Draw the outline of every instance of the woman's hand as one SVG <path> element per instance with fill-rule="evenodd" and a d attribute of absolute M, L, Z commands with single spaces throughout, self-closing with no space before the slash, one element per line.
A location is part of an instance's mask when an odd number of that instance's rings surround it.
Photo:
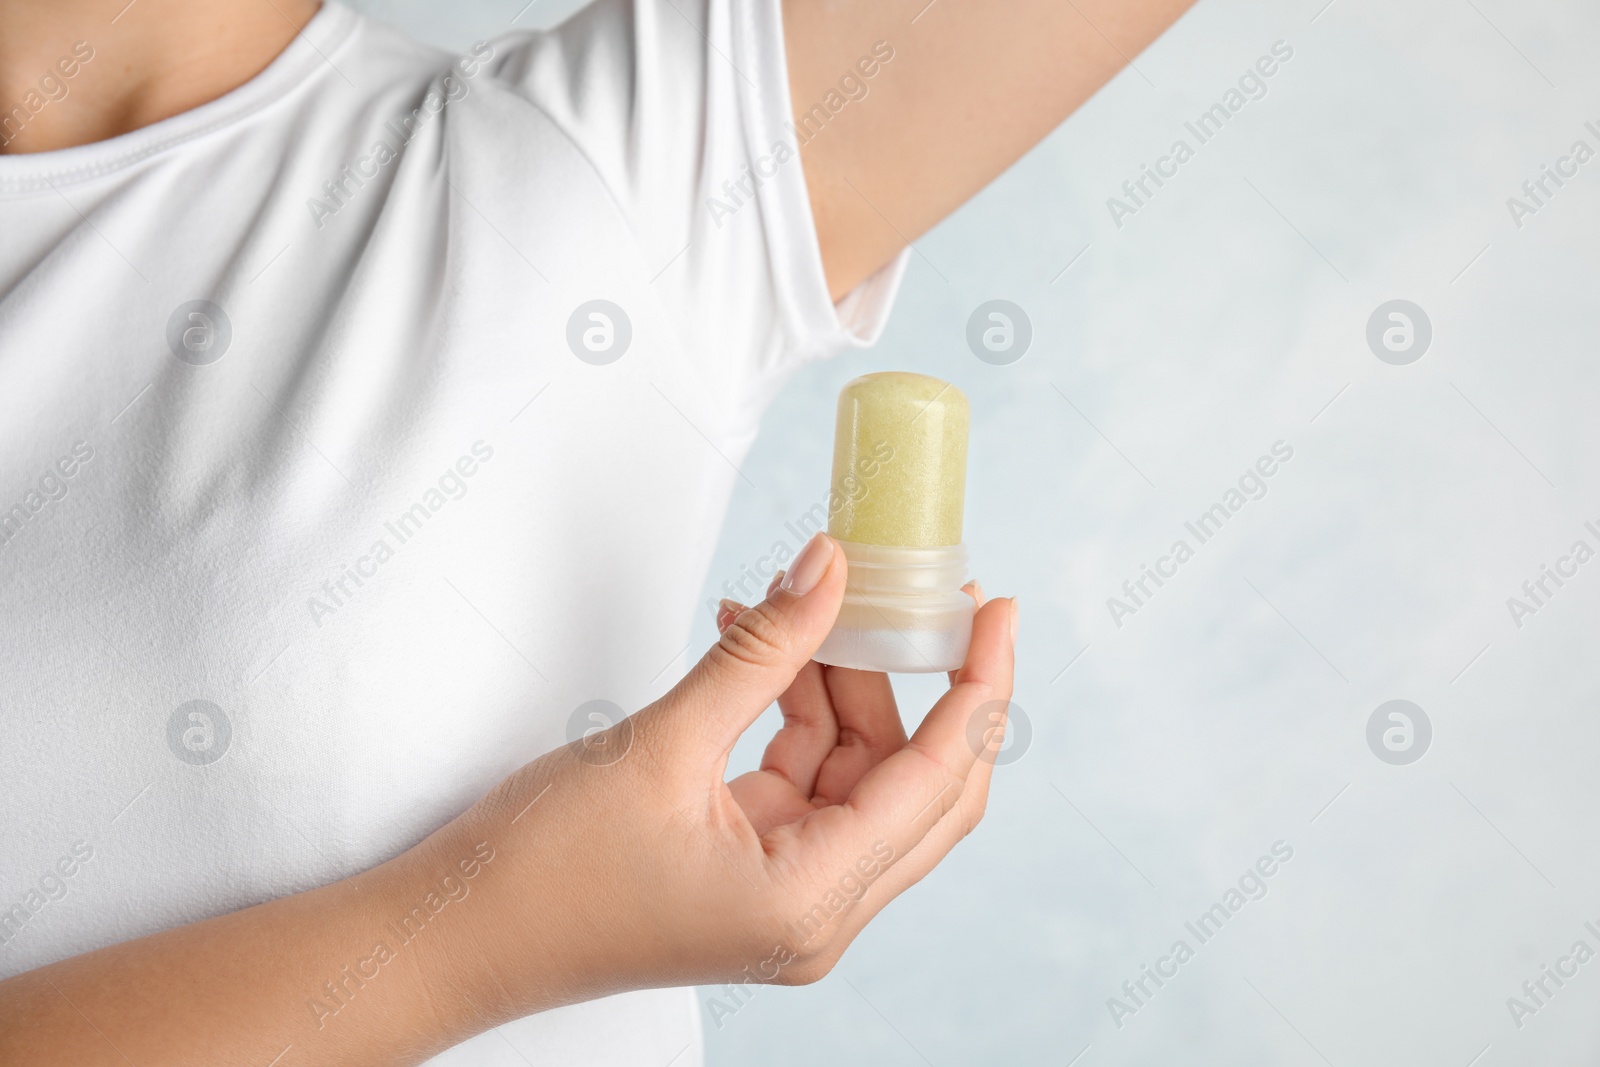
<path fill-rule="evenodd" d="M 424 842 L 378 867 L 324 887 L 68 959 L 0 982 L 0 1063 L 243 1063 L 373 1065 L 416 1063 L 506 1020 L 628 989 L 722 981 L 802 983 L 824 976 L 871 916 L 935 865 L 983 814 L 994 750 L 968 741 L 975 720 L 992 747 L 992 713 L 1010 699 L 1015 608 L 1009 599 L 979 604 L 968 661 L 908 741 L 884 676 L 811 663 L 839 610 L 847 573 L 842 551 L 819 534 L 760 605 L 723 612 L 720 640 L 671 692 L 611 729 L 535 760 Z M 726 761 L 737 739 L 775 699 L 785 716 L 759 771 L 725 783 Z"/>
<path fill-rule="evenodd" d="M 843 553 L 824 535 L 816 536 L 761 604 L 747 608 L 727 602 L 718 618 L 721 639 L 673 690 L 620 725 L 530 765 L 462 819 L 470 838 L 503 841 L 493 878 L 554 892 L 516 914 L 511 950 L 496 956 L 492 969 L 508 974 L 529 945 L 544 945 L 573 985 L 557 992 L 545 972 L 525 976 L 534 985 L 503 1004 L 507 1016 L 566 1000 L 646 986 L 751 980 L 789 984 L 813 981 L 827 973 L 864 925 L 894 897 L 926 874 L 978 822 L 984 811 L 995 749 L 970 742 L 975 718 L 992 731 L 991 710 L 1004 708 L 1011 695 L 1015 612 L 1012 600 L 980 601 L 968 661 L 908 741 L 886 676 L 811 662 L 839 610 L 847 575 Z M 784 724 L 768 746 L 761 769 L 724 783 L 727 758 L 738 738 L 775 699 Z"/>

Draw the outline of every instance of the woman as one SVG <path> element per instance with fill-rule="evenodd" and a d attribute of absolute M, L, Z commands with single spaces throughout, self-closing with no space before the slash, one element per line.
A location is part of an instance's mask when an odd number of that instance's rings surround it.
<path fill-rule="evenodd" d="M 0 932 L 0 1063 L 492 1063 L 522 1052 L 544 1063 L 689 1064 L 700 1056 L 692 982 L 809 982 L 825 974 L 868 919 L 935 864 L 981 817 L 991 769 L 965 740 L 973 714 L 1010 694 L 1016 603 L 981 595 L 970 659 L 908 741 L 885 677 L 810 662 L 841 602 L 845 566 L 833 541 L 813 538 L 759 605 L 724 604 L 719 642 L 672 687 L 724 505 L 763 406 L 793 368 L 875 337 L 913 240 L 1030 147 L 1178 15 L 1188 0 L 1123 5 L 855 3 L 603 0 L 547 36 L 509 32 L 452 61 L 342 7 L 299 0 L 13 0 L 0 6 L 0 510 L 3 685 Z M 785 715 L 758 772 L 723 783 L 728 750 L 774 699 Z"/>

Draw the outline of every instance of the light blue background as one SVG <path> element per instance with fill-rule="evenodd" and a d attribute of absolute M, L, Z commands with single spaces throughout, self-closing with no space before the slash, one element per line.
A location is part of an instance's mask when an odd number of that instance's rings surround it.
<path fill-rule="evenodd" d="M 1505 1000 L 1600 923 L 1595 637 L 1600 616 L 1600 563 L 1589 564 L 1519 630 L 1505 603 L 1600 518 L 1595 462 L 1597 160 L 1519 230 L 1505 200 L 1600 121 L 1594 58 L 1600 14 L 1575 2 L 1203 2 L 1037 150 L 919 244 L 890 327 L 876 349 L 800 373 L 771 410 L 739 484 L 705 596 L 713 596 L 826 492 L 833 399 L 845 379 L 872 370 L 909 367 L 953 380 L 971 397 L 974 419 L 966 541 L 988 591 L 1022 597 L 1017 700 L 1035 731 L 1025 756 L 997 772 L 986 822 L 926 881 L 888 908 L 827 979 L 808 989 L 767 989 L 707 1034 L 711 1064 L 952 1064 L 1479 1065 L 1593 1062 L 1600 1049 L 1600 961 L 1591 962 L 1519 1030 Z M 1268 86 L 1139 213 L 1115 228 L 1104 204 L 1279 39 L 1295 50 Z M 1115 627 L 1105 603 L 1279 439 L 1295 456 L 1138 614 Z M 1176 940 L 1276 840 L 1293 846 L 1294 859 L 1119 1030 L 1106 1002 Z M 522 0 L 364 5 L 370 11 L 451 48 L 503 30 Z M 1025 307 L 1035 328 L 1032 349 L 1014 366 L 986 366 L 966 349 L 965 322 L 978 303 L 1000 296 Z M 1407 368 L 1379 363 L 1363 338 L 1371 311 L 1397 296 L 1420 303 L 1434 324 L 1432 349 Z M 1366 747 L 1365 722 L 1379 703 L 1403 696 L 1427 710 L 1435 739 L 1420 763 L 1389 767 Z M 911 678 L 899 687 L 910 721 L 936 696 L 935 683 Z M 577 5 L 531 6 L 517 25 L 547 25 Z M 752 765 L 768 730 L 759 725 L 734 769 Z"/>

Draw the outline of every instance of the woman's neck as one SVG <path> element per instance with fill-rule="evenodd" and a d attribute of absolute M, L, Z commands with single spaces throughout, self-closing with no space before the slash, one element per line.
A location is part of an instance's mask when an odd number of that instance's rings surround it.
<path fill-rule="evenodd" d="M 91 0 L 0 0 L 0 154 L 50 151 L 114 137 L 197 107 L 243 84 L 270 63 L 317 12 L 318 0 Z"/>

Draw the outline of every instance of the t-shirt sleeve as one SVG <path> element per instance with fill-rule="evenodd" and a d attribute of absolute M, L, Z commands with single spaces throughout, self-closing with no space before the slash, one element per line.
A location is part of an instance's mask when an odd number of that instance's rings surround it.
<path fill-rule="evenodd" d="M 598 0 L 552 31 L 498 39 L 489 72 L 543 111 L 589 160 L 624 215 L 689 346 L 718 363 L 763 378 L 801 362 L 872 343 L 881 331 L 906 262 L 903 254 L 836 304 L 829 297 L 792 119 L 779 0 Z"/>

